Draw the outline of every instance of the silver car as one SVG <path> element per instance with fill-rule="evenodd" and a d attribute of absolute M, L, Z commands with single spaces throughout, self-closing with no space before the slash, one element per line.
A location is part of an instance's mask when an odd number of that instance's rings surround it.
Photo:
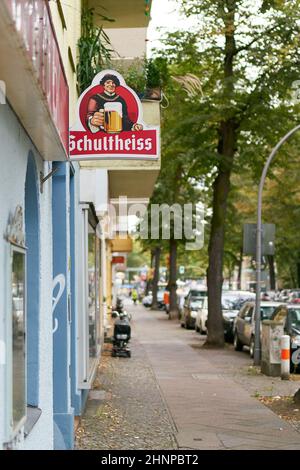
<path fill-rule="evenodd" d="M 255 302 L 246 302 L 241 309 L 235 320 L 234 331 L 234 347 L 236 351 L 241 351 L 243 348 L 243 346 L 248 346 L 250 350 L 250 356 L 253 357 L 254 353 L 255 329 Z M 273 313 L 277 307 L 281 305 L 280 303 L 276 302 L 263 301 L 261 304 L 261 321 L 265 320 L 270 319 Z"/>

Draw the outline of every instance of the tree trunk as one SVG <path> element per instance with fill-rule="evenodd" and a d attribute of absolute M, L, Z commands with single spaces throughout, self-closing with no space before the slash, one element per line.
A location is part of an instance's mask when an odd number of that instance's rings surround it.
<path fill-rule="evenodd" d="M 240 255 L 238 267 L 238 271 L 237 288 L 239 290 L 241 290 L 242 282 L 242 274 L 243 256 L 243 248 L 242 246 L 240 253 Z"/>
<path fill-rule="evenodd" d="M 229 290 L 232 290 L 232 280 L 234 268 L 231 264 L 229 264 L 228 271 L 228 280 Z"/>
<path fill-rule="evenodd" d="M 160 262 L 161 250 L 161 246 L 160 248 L 159 246 L 155 248 L 154 253 L 154 270 L 153 285 L 152 294 L 153 296 L 152 305 L 151 309 L 155 310 L 158 308 L 157 301 L 158 284 L 159 280 Z"/>
<path fill-rule="evenodd" d="M 298 284 L 297 282 L 292 268 L 290 267 L 289 271 L 290 275 L 290 283 L 292 288 L 296 288 Z"/>
<path fill-rule="evenodd" d="M 268 255 L 270 256 L 267 256 L 269 267 L 270 285 L 270 289 L 272 290 L 276 290 L 276 274 L 275 269 L 274 256 L 272 255 Z"/>
<path fill-rule="evenodd" d="M 213 214 L 210 237 L 209 248 L 209 264 L 207 276 L 208 294 L 208 321 L 207 326 L 208 332 L 206 344 L 214 346 L 224 347 L 224 331 L 221 302 L 223 279 L 223 261 L 224 243 L 225 219 L 227 204 L 227 199 L 230 186 L 230 171 L 225 172 L 220 172 L 214 183 Z"/>
<path fill-rule="evenodd" d="M 148 279 L 146 283 L 145 296 L 148 296 L 150 291 L 152 290 L 153 281 L 152 279 Z M 155 250 L 153 249 L 151 249 L 151 259 L 150 264 L 151 268 L 153 268 L 155 256 Z"/>
<path fill-rule="evenodd" d="M 169 319 L 179 319 L 179 313 L 177 303 L 177 293 L 176 295 L 177 285 L 176 283 L 177 279 L 177 240 L 171 238 L 170 243 L 170 273 L 169 282 L 170 302 L 170 306 Z"/>
<path fill-rule="evenodd" d="M 151 263 L 150 261 L 151 268 L 154 268 L 155 264 L 155 249 L 151 249 Z"/>
<path fill-rule="evenodd" d="M 299 288 L 300 286 L 300 262 L 297 262 L 297 288 Z"/>
<path fill-rule="evenodd" d="M 225 35 L 224 66 L 224 94 L 225 110 L 227 104 L 227 118 L 220 122 L 219 133 L 218 150 L 219 158 L 218 173 L 213 185 L 213 213 L 211 227 L 209 246 L 209 263 L 207 275 L 208 293 L 208 319 L 207 326 L 208 332 L 206 346 L 224 347 L 224 332 L 221 301 L 223 280 L 223 267 L 225 224 L 228 196 L 230 188 L 230 179 L 237 140 L 236 131 L 238 127 L 238 123 L 230 113 L 230 103 L 234 96 L 234 72 L 233 68 L 234 58 L 237 51 L 235 41 L 235 20 L 236 0 L 226 0 L 226 2 L 221 2 L 224 6 L 220 8 L 225 27 L 224 31 Z M 226 3 L 226 10 L 224 7 Z"/>

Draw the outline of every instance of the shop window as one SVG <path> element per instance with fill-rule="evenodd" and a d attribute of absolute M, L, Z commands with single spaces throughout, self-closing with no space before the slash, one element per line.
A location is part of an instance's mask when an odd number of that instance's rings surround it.
<path fill-rule="evenodd" d="M 77 263 L 81 274 L 80 278 L 79 293 L 81 307 L 78 326 L 79 340 L 78 366 L 79 388 L 90 388 L 95 374 L 100 353 L 100 304 L 99 299 L 100 295 L 99 291 L 100 287 L 100 244 L 96 234 L 96 229 L 98 221 L 94 212 L 90 205 L 82 204 L 82 219 L 81 245 L 82 249 L 81 256 Z"/>
<path fill-rule="evenodd" d="M 90 369 L 94 359 L 97 355 L 97 301 L 96 297 L 97 293 L 96 265 L 96 237 L 92 227 L 89 226 L 88 245 L 89 249 L 88 256 L 88 295 L 89 317 L 89 355 Z"/>
<path fill-rule="evenodd" d="M 5 235 L 10 256 L 8 289 L 9 295 L 8 301 L 9 309 L 7 327 L 7 335 L 9 339 L 7 366 L 7 402 L 5 419 L 6 423 L 5 427 L 8 444 L 8 448 L 13 448 L 22 431 L 26 437 L 37 421 L 42 411 L 38 408 L 39 364 L 38 358 L 39 332 L 39 238 L 38 234 L 39 226 L 37 182 L 34 158 L 30 154 L 28 161 L 25 189 L 25 228 L 24 226 L 23 207 L 17 206 L 15 212 L 10 214 Z"/>
<path fill-rule="evenodd" d="M 32 407 L 37 407 L 39 404 L 39 342 L 40 320 L 40 298 L 39 294 L 40 272 L 40 249 L 39 226 L 39 210 L 37 180 L 38 181 L 34 157 L 29 154 L 25 188 L 25 218 L 26 259 L 26 290 L 27 294 L 26 303 L 26 336 L 27 385 L 27 404 Z"/>
<path fill-rule="evenodd" d="M 12 380 L 13 396 L 13 414 L 12 418 L 14 432 L 24 423 L 26 416 L 26 342 L 25 333 L 26 329 L 25 298 L 25 250 L 13 246 L 12 251 L 12 319 L 13 347 L 12 362 L 13 376 Z"/>
<path fill-rule="evenodd" d="M 26 378 L 26 272 L 26 258 L 25 239 L 23 229 L 23 207 L 17 206 L 15 213 L 11 213 L 8 220 L 7 229 L 4 237 L 8 243 L 9 254 L 10 258 L 8 291 L 9 295 L 8 299 L 9 311 L 7 326 L 7 330 L 9 349 L 7 357 L 7 402 L 5 419 L 6 423 L 6 434 L 8 442 L 11 443 L 11 439 L 16 437 L 26 421 L 27 407 Z M 6 448 L 13 448 L 9 443 Z"/>

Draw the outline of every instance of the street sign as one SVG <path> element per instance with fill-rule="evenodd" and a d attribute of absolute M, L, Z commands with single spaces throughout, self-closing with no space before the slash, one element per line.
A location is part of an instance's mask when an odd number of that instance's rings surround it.
<path fill-rule="evenodd" d="M 262 224 L 262 256 L 271 255 L 275 255 L 275 236 L 276 228 L 275 224 Z M 244 224 L 243 237 L 243 251 L 244 255 L 249 255 L 256 256 L 256 242 L 257 224 Z"/>

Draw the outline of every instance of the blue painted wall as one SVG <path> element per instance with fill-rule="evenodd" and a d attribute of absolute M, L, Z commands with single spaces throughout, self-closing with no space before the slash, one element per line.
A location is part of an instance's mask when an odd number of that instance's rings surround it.
<path fill-rule="evenodd" d="M 34 157 L 30 152 L 28 159 L 25 188 L 25 223 L 27 254 L 27 297 L 26 299 L 27 309 L 27 402 L 29 405 L 37 407 L 39 404 L 39 317 L 40 278 L 39 274 L 40 266 L 40 262 L 39 258 L 40 252 L 39 225 L 38 179 Z"/>
<path fill-rule="evenodd" d="M 71 304 L 69 270 L 70 250 L 69 235 L 69 223 L 70 219 L 69 208 L 69 165 L 64 163 L 54 163 L 53 168 L 58 169 L 53 177 L 52 188 L 53 232 L 53 277 L 60 275 L 65 276 L 65 289 L 55 309 L 53 315 L 57 322 L 57 329 L 54 334 L 53 339 L 53 398 L 55 429 L 55 449 L 61 449 L 63 442 L 66 449 L 72 449 L 74 445 L 74 411 L 71 405 L 71 366 L 70 362 L 71 354 L 71 319 L 72 315 L 71 308 Z M 57 297 L 58 286 L 52 296 Z"/>
<path fill-rule="evenodd" d="M 75 168 L 74 173 L 71 168 L 70 179 L 70 242 L 71 264 L 71 310 L 72 314 L 71 323 L 71 403 L 76 416 L 80 416 L 82 406 L 81 393 L 77 388 L 77 311 L 78 313 L 76 302 L 76 271 L 77 267 L 76 246 L 76 210 L 78 206 L 76 198 L 77 193 L 76 190 L 76 177 L 75 172 L 77 168 Z"/>

